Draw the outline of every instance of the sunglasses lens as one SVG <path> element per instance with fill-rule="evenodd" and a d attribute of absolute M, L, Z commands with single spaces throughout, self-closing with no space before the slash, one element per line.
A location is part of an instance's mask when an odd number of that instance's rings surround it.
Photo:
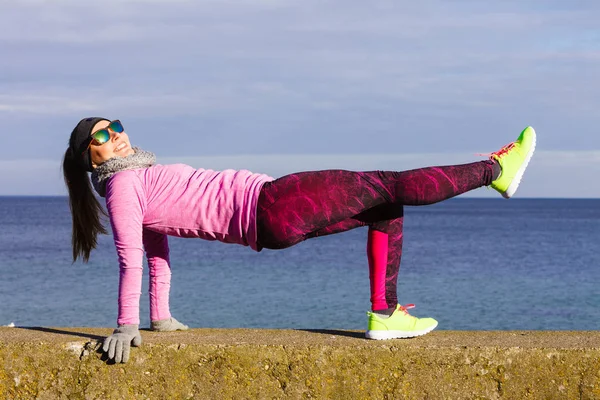
<path fill-rule="evenodd" d="M 109 128 L 113 131 L 117 133 L 121 133 L 125 130 L 124 129 L 120 121 L 116 120 L 118 121 L 113 121 L 109 124 Z"/>
<path fill-rule="evenodd" d="M 92 136 L 98 145 L 100 145 L 106 143 L 110 138 L 110 134 L 107 129 L 102 129 L 92 134 Z"/>

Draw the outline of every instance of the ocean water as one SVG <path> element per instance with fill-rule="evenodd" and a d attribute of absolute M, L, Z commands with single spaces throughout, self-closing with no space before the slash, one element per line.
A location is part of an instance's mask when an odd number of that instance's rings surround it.
<path fill-rule="evenodd" d="M 600 326 L 600 200 L 532 199 L 484 199 L 458 198 L 430 206 L 406 208 L 404 249 L 398 288 L 400 302 L 417 304 L 411 313 L 417 316 L 430 316 L 440 320 L 439 330 L 598 330 Z M 235 327 L 303 329 L 365 329 L 369 300 L 368 268 L 365 253 L 366 227 L 341 234 L 309 240 L 287 250 L 255 252 L 246 247 L 192 239 L 170 238 L 172 269 L 171 312 L 179 320 L 193 327 Z M 0 197 L 0 325 L 63 327 L 96 326 L 110 327 L 116 324 L 118 276 L 118 264 L 111 236 L 102 236 L 88 264 L 71 262 L 70 235 L 70 218 L 67 199 L 63 197 Z M 141 303 L 141 326 L 149 326 L 146 267 Z"/>

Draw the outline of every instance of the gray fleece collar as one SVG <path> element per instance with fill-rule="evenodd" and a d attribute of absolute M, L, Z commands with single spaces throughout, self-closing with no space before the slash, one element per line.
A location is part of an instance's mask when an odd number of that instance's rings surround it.
<path fill-rule="evenodd" d="M 106 193 L 106 183 L 115 173 L 126 170 L 152 167 L 156 161 L 156 157 L 154 153 L 145 151 L 136 147 L 132 148 L 136 153 L 125 157 L 115 157 L 108 160 L 95 168 L 92 173 L 91 178 L 94 188 L 101 197 L 105 197 Z"/>

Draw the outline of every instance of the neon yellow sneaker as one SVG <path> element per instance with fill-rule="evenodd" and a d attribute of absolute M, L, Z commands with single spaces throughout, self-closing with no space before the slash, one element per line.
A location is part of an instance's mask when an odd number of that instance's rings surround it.
<path fill-rule="evenodd" d="M 423 335 L 433 330 L 438 324 L 437 320 L 430 318 L 417 318 L 409 314 L 407 309 L 414 308 L 414 304 L 409 304 L 405 306 L 398 304 L 393 314 L 387 318 L 381 316 L 373 312 L 366 312 L 369 317 L 368 324 L 368 329 L 365 334 L 366 338 L 378 340 L 400 338 L 409 338 Z"/>
<path fill-rule="evenodd" d="M 500 165 L 502 169 L 500 176 L 491 183 L 491 187 L 501 193 L 503 197 L 508 199 L 514 195 L 536 147 L 536 134 L 534 129 L 529 126 L 523 130 L 519 137 L 516 141 L 509 144 L 497 152 L 491 153 L 490 158 L 496 160 Z"/>

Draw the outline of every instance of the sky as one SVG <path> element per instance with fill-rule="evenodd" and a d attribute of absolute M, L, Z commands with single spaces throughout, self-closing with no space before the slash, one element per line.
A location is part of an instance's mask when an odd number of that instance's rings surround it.
<path fill-rule="evenodd" d="M 536 128 L 539 144 L 516 197 L 600 197 L 600 132 L 600 2 L 552 0 L 486 1 L 464 0 L 383 1 L 329 0 L 193 0 L 105 0 L 97 3 L 78 0 L 30 1 L 0 0 L 0 195 L 66 195 L 60 165 L 72 129 L 82 117 L 95 116 L 122 120 L 133 145 L 155 152 L 160 164 L 183 162 L 203 169 L 243 168 L 277 177 L 291 172 L 329 168 L 397 170 L 475 161 L 515 139 L 527 124 Z M 498 196 L 485 188 L 467 194 L 478 197 Z"/>

